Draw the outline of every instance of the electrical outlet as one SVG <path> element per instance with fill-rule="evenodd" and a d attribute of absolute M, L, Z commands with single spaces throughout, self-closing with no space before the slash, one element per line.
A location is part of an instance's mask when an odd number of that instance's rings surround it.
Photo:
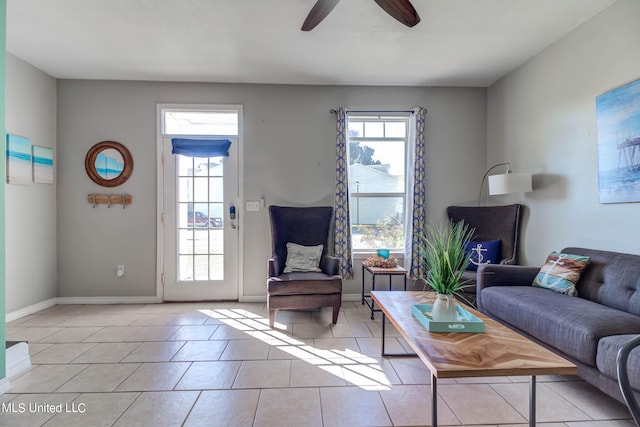
<path fill-rule="evenodd" d="M 118 264 L 116 273 L 117 277 L 123 277 L 124 275 L 124 265 L 119 265 Z"/>

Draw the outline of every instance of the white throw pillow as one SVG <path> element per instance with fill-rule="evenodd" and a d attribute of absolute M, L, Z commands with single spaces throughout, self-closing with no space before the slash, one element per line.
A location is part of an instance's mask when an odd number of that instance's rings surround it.
<path fill-rule="evenodd" d="M 321 271 L 319 265 L 323 249 L 323 245 L 313 246 L 304 246 L 293 243 L 287 243 L 287 256 L 284 273 L 297 272 L 317 272 Z"/>

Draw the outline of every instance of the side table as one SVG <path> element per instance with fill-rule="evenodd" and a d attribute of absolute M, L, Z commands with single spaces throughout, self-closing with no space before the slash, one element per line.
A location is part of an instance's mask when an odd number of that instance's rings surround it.
<path fill-rule="evenodd" d="M 407 270 L 404 268 L 399 266 L 392 268 L 384 268 L 367 266 L 363 264 L 362 267 L 362 297 L 361 301 L 362 305 L 367 304 L 371 311 L 371 319 L 374 320 L 374 312 L 376 311 L 380 312 L 381 310 L 375 308 L 375 303 L 372 299 L 369 302 L 370 295 L 365 295 L 365 271 L 370 273 L 372 280 L 371 290 L 374 291 L 376 283 L 376 276 L 383 275 L 389 276 L 389 291 L 392 291 L 392 276 L 404 276 L 404 292 L 407 288 L 407 276 L 406 278 Z"/>

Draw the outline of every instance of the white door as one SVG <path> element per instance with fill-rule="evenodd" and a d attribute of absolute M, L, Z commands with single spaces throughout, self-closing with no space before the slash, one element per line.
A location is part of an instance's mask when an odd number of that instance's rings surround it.
<path fill-rule="evenodd" d="M 239 268 L 239 197 L 238 174 L 240 137 L 236 135 L 207 133 L 202 132 L 220 131 L 215 124 L 203 127 L 201 122 L 209 120 L 228 120 L 224 117 L 216 117 L 216 112 L 200 108 L 186 110 L 171 108 L 161 110 L 163 120 L 162 151 L 163 185 L 161 221 L 163 246 L 162 263 L 163 300 L 168 301 L 237 300 L 239 292 L 238 272 Z M 203 157 L 192 157 L 188 155 L 172 154 L 172 138 L 207 139 L 222 139 L 230 141 L 229 156 Z M 184 121 L 175 128 L 165 122 L 173 120 Z M 229 111 L 221 111 L 223 116 Z"/>

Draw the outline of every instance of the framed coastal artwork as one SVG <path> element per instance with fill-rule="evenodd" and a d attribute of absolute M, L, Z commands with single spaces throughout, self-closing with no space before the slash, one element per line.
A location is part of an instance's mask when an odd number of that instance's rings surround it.
<path fill-rule="evenodd" d="M 31 183 L 32 179 L 32 151 L 30 139 L 24 137 L 11 134 L 7 134 L 6 141 L 7 145 L 6 154 L 6 165 L 7 183 L 12 184 L 18 184 L 27 185 Z"/>
<path fill-rule="evenodd" d="M 611 203 L 640 202 L 640 79 L 605 93 L 596 98 L 597 129 L 598 135 L 598 157 L 599 197 L 600 203 Z"/>
<path fill-rule="evenodd" d="M 35 183 L 54 183 L 53 155 L 53 150 L 50 148 L 37 146 L 33 145 L 32 150 L 33 180 Z"/>

